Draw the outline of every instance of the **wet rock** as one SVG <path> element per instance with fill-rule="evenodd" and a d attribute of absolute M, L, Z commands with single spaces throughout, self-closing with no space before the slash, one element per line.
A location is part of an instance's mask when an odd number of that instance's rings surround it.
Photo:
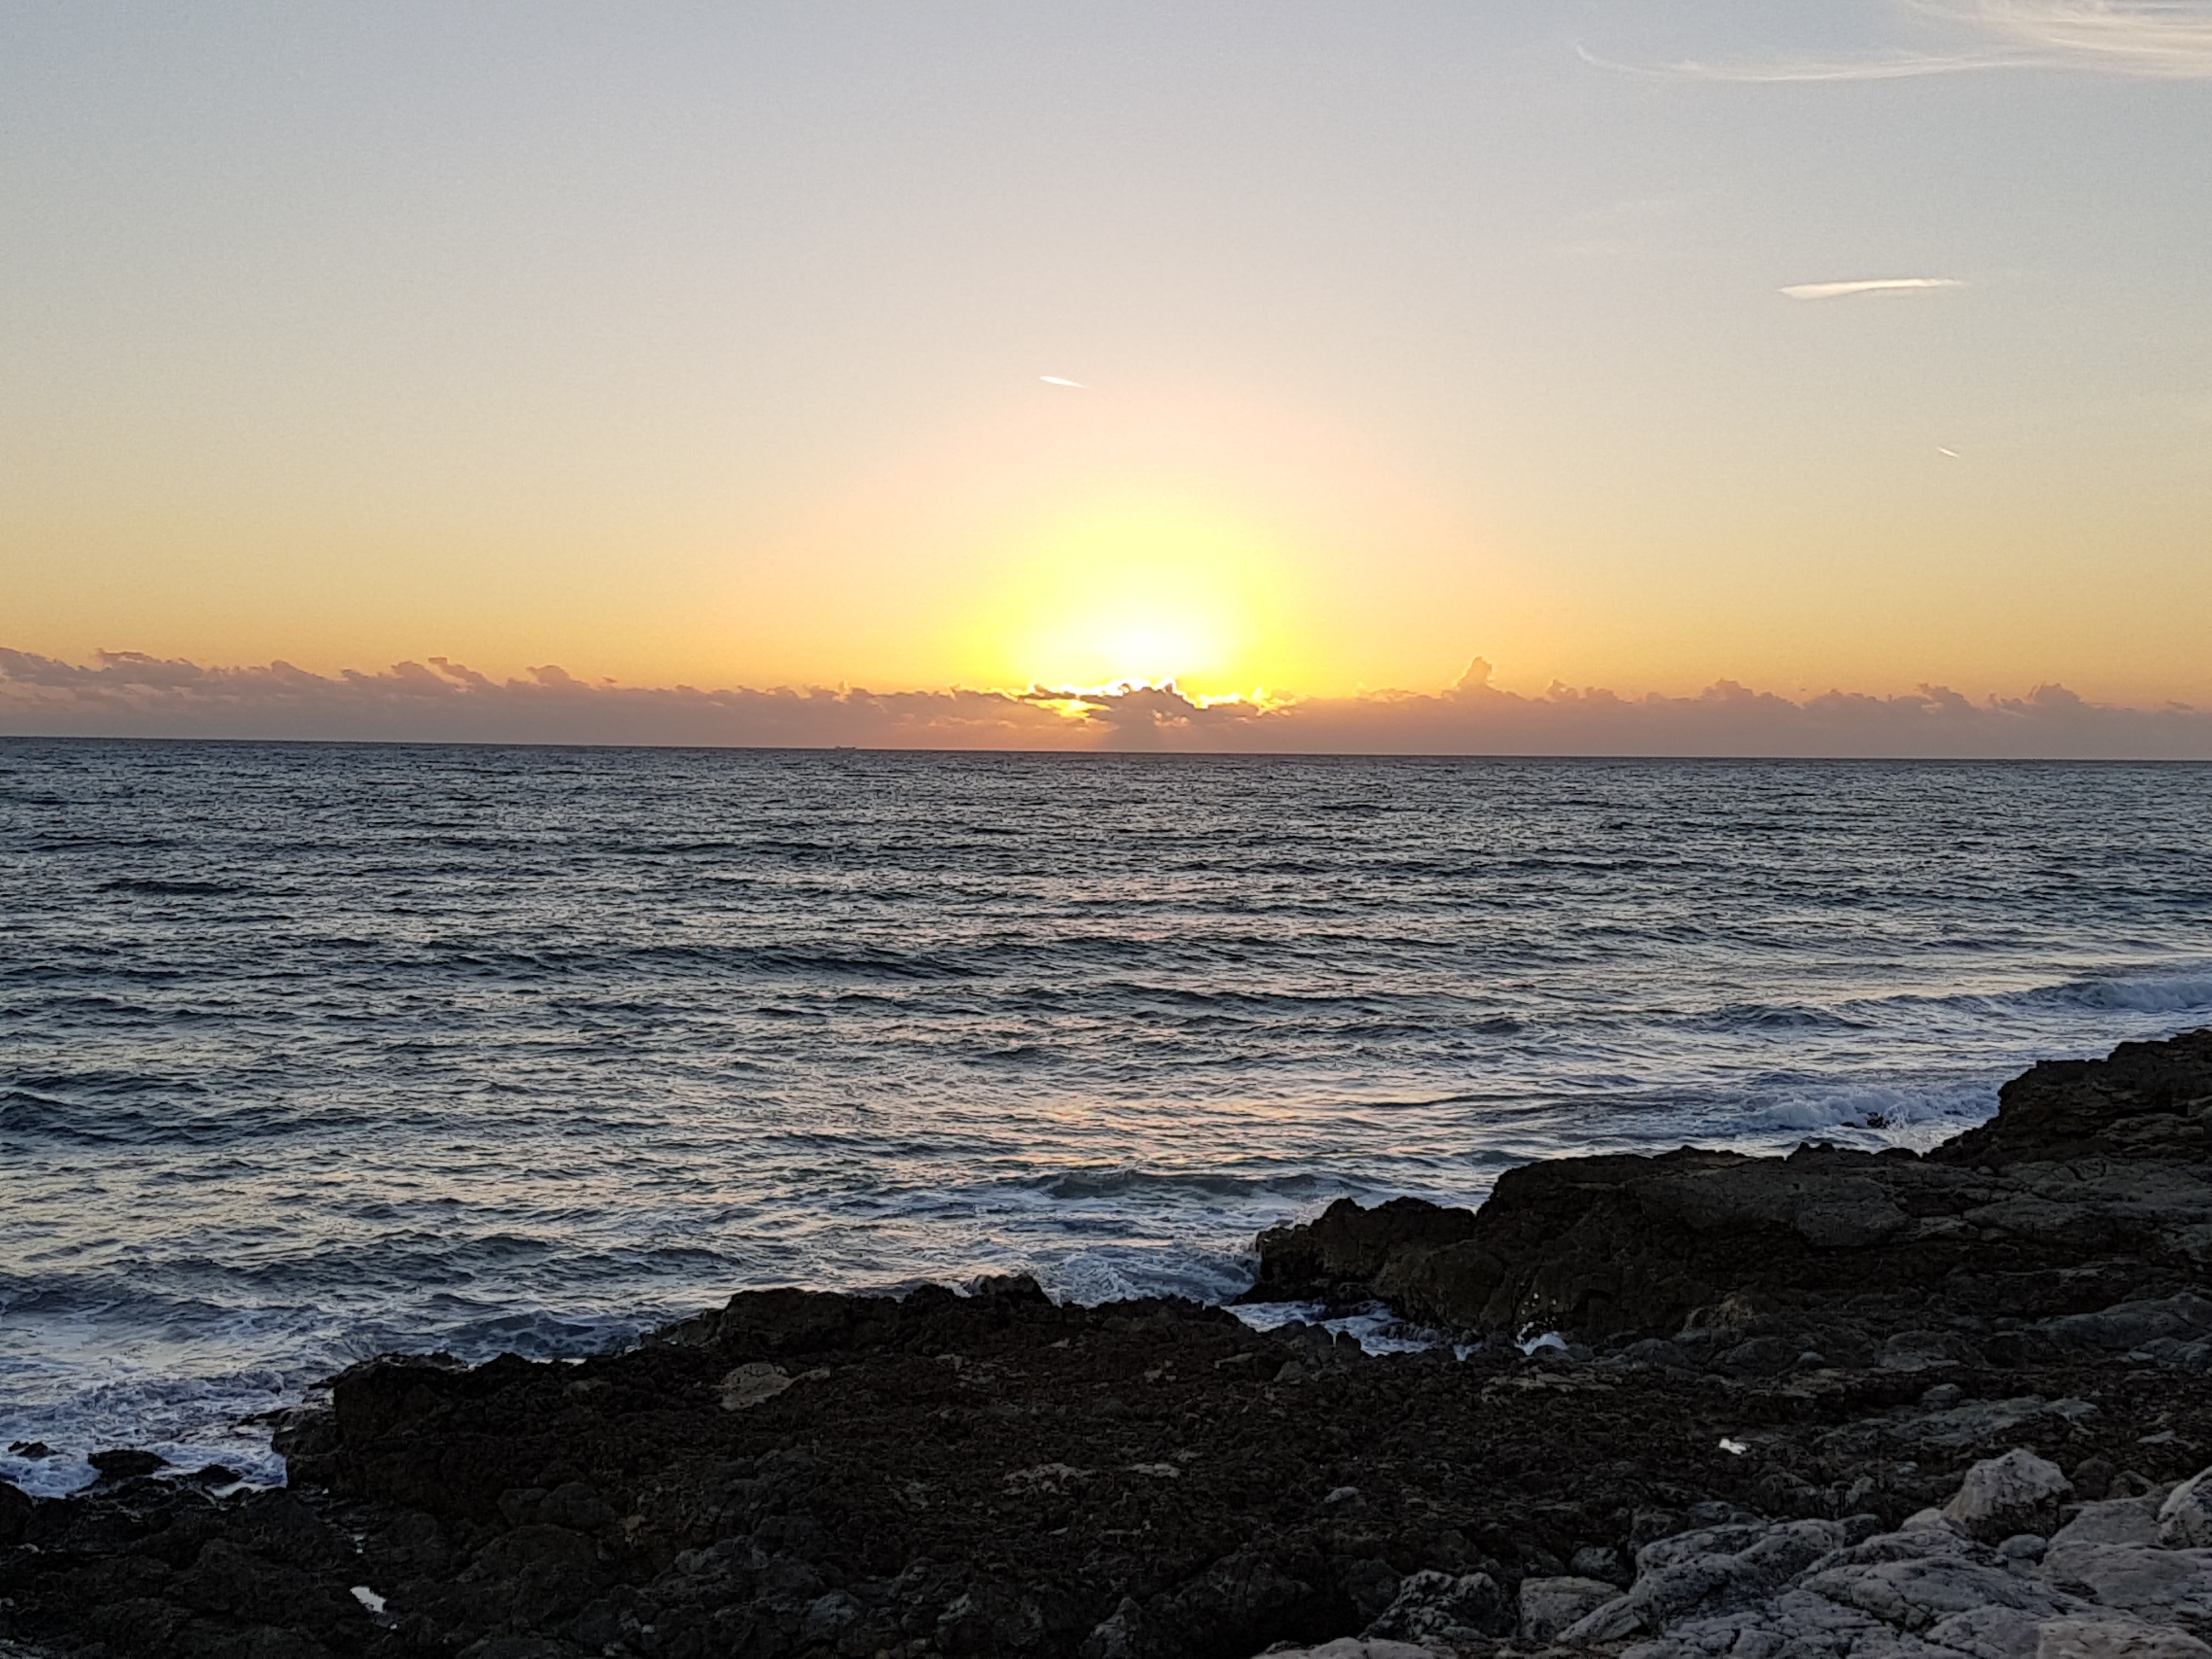
<path fill-rule="evenodd" d="M 114 1449 L 92 1452 L 87 1460 L 104 1480 L 117 1480 L 149 1475 L 167 1466 L 167 1460 L 150 1451 L 135 1449 Z"/>
<path fill-rule="evenodd" d="M 1977 1313 L 2035 1321 L 1991 1336 L 2012 1363 L 2041 1345 L 2144 1352 L 2179 1370 L 2212 1365 L 2212 1308 L 2193 1283 L 2212 1262 L 2212 1036 L 2195 1032 L 2168 1043 L 2124 1045 L 2108 1060 L 2040 1068 L 2005 1086 L 1997 1120 L 1923 1157 L 1807 1146 L 1783 1160 L 1707 1152 L 1554 1160 L 1509 1170 L 1480 1212 L 1359 1212 L 1341 1203 L 1316 1222 L 1263 1236 L 1261 1280 L 1346 1302 L 1377 1297 L 1410 1316 L 1470 1332 L 1671 1333 L 1695 1310 L 1730 1304 L 1802 1308 L 1818 1299 L 1880 1297 L 1901 1311 L 1935 1297 Z M 1884 1363 L 1902 1371 L 1984 1364 L 1982 1347 L 1954 1329 L 1895 1329 Z M 1747 1329 L 1712 1356 L 1733 1352 L 1740 1373 L 1777 1365 L 1771 1348 L 1746 1346 L 1784 1336 Z M 1638 1346 L 1631 1358 L 1646 1365 L 1680 1363 L 1659 1349 Z M 1825 1338 L 1796 1350 L 1838 1358 Z"/>
<path fill-rule="evenodd" d="M 1467 1240 L 1474 1227 L 1474 1213 L 1404 1197 L 1368 1209 L 1340 1199 L 1312 1222 L 1263 1234 L 1260 1244 L 1261 1261 L 1259 1279 L 1245 1299 L 1255 1301 L 1338 1300 L 1340 1285 L 1352 1299 L 1368 1300 L 1372 1279 L 1388 1266 L 1404 1274 L 1412 1272 L 1420 1259 Z"/>
<path fill-rule="evenodd" d="M 1953 1139 L 1929 1156 L 1939 1162 L 2001 1171 L 2023 1163 L 2064 1164 L 2099 1158 L 2130 1161 L 2173 1158 L 2203 1164 L 2212 1152 L 2212 1121 L 2204 1111 L 2206 1073 L 2212 1066 L 2212 1034 L 2198 1030 L 2161 1042 L 2124 1042 L 2101 1061 L 2045 1061 L 2002 1086 L 1998 1116 Z"/>

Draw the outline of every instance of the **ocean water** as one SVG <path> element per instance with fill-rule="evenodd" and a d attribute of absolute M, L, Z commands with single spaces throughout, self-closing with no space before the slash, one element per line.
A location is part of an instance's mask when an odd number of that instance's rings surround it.
<path fill-rule="evenodd" d="M 1099 757 L 47 741 L 0 740 L 0 1445 L 39 1439 L 52 1455 L 0 1455 L 0 1476 L 49 1492 L 88 1480 L 85 1452 L 117 1443 L 277 1475 L 256 1422 L 349 1359 L 390 1348 L 576 1354 L 759 1285 L 882 1288 L 1027 1269 L 1063 1297 L 1237 1293 L 1255 1231 L 1345 1195 L 1475 1201 L 1516 1161 L 1592 1150 L 1931 1143 L 1990 1112 L 1997 1084 L 2038 1057 L 2081 1055 L 2212 1021 L 2212 769 L 2186 766 Z"/>

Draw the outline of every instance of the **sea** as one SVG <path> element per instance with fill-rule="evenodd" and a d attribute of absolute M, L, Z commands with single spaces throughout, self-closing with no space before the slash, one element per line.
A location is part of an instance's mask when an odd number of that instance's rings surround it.
<path fill-rule="evenodd" d="M 1235 1297 L 1252 1283 L 1254 1236 L 1345 1197 L 1479 1203 L 1503 1170 L 1548 1155 L 1678 1147 L 1927 1146 L 1990 1114 L 2000 1084 L 2039 1058 L 2083 1056 L 2212 1022 L 2212 768 L 2190 765 L 1223 757 L 0 739 L 0 1477 L 40 1493 L 85 1485 L 89 1451 L 125 1445 L 281 1481 L 267 1421 L 346 1364 L 383 1351 L 578 1357 L 759 1285 L 885 1291 L 1024 1271 L 1060 1298 Z"/>

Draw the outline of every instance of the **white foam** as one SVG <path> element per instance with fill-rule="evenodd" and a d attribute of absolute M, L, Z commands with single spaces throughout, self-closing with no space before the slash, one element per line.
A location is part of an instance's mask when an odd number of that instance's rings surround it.
<path fill-rule="evenodd" d="M 35 1459 L 12 1453 L 0 1456 L 0 1476 L 34 1496 L 60 1496 L 90 1485 L 99 1475 L 88 1460 L 90 1452 L 116 1446 L 145 1449 L 162 1457 L 179 1474 L 212 1464 L 228 1465 L 255 1486 L 279 1486 L 284 1482 L 284 1461 L 270 1449 L 266 1425 L 250 1419 L 298 1402 L 309 1379 L 303 1375 L 258 1371 L 204 1377 L 174 1376 L 110 1365 L 98 1381 L 40 1401 L 13 1401 L 0 1409 L 0 1445 L 43 1441 L 54 1454 Z"/>

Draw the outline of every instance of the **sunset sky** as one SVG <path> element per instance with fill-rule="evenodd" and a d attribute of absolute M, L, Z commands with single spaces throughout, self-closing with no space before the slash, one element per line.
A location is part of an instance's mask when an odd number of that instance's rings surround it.
<path fill-rule="evenodd" d="M 2093 701 L 2212 703 L 2212 5 L 2088 0 L 1175 0 L 300 5 L 58 2 L 0 10 L 0 647 L 82 663 L 99 649 L 331 672 L 441 656 L 501 677 L 543 664 L 633 685 L 1018 688 L 1176 678 L 1186 691 L 1325 694 L 1449 686 L 1479 652 L 1511 691 L 1566 684 L 1685 695 L 1724 678 L 1786 696 L 1946 684 L 1976 697 L 2056 682 Z"/>

